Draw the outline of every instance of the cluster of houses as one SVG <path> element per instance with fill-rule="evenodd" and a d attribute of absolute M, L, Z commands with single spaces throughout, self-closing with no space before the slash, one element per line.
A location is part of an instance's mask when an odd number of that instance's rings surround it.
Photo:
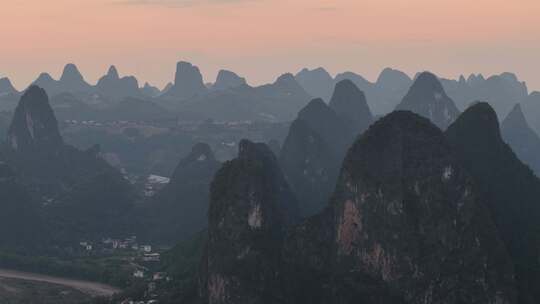
<path fill-rule="evenodd" d="M 155 272 L 151 273 L 148 268 L 141 268 L 136 270 L 133 274 L 134 277 L 141 280 L 145 280 L 147 282 L 147 286 L 144 297 L 148 300 L 135 301 L 131 300 L 127 300 L 121 303 L 132 304 L 146 304 L 159 303 L 156 299 L 158 296 L 156 291 L 162 282 L 169 282 L 173 279 L 164 272 Z"/>
<path fill-rule="evenodd" d="M 105 124 L 92 120 L 85 120 L 81 121 L 75 120 L 65 120 L 64 123 L 72 125 L 80 125 L 91 126 L 100 127 L 104 125 Z"/>
<path fill-rule="evenodd" d="M 124 304 L 157 304 L 160 303 L 156 300 L 140 301 L 126 300 L 119 303 Z"/>
<path fill-rule="evenodd" d="M 148 197 L 152 197 L 153 196 L 166 185 L 170 182 L 169 178 L 157 175 L 149 175 L 146 180 L 144 186 L 144 195 Z"/>
<path fill-rule="evenodd" d="M 136 259 L 141 262 L 160 262 L 160 255 L 158 252 L 154 252 L 152 246 L 147 244 L 138 244 L 136 236 L 131 236 L 131 237 L 120 239 L 107 238 L 102 240 L 101 243 L 94 244 L 88 241 L 82 241 L 78 243 L 81 249 L 89 253 L 113 253 L 116 251 L 131 251 L 132 253 L 136 253 Z"/>

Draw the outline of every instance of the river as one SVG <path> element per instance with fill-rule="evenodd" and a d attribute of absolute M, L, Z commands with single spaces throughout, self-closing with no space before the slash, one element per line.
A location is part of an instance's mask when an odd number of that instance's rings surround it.
<path fill-rule="evenodd" d="M 110 296 L 121 291 L 120 289 L 107 285 L 99 283 L 74 279 L 57 277 L 33 273 L 12 270 L 0 269 L 0 278 L 18 279 L 23 280 L 39 282 L 45 282 L 64 286 L 73 288 L 93 297 L 100 296 Z"/>

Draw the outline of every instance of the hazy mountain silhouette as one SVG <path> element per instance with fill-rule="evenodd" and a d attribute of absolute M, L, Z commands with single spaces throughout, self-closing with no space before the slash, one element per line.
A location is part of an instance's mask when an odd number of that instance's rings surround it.
<path fill-rule="evenodd" d="M 164 93 L 164 97 L 181 100 L 185 100 L 196 96 L 201 95 L 207 92 L 207 88 L 204 84 L 202 76 L 198 68 L 190 63 L 182 61 L 177 63 L 174 85 L 168 90 Z"/>
<path fill-rule="evenodd" d="M 535 91 L 523 99 L 521 103 L 523 110 L 523 112 L 530 126 L 534 129 L 536 133 L 540 135 L 540 92 Z"/>
<path fill-rule="evenodd" d="M 324 68 L 320 67 L 313 70 L 310 70 L 306 68 L 303 69 L 294 76 L 298 82 L 312 97 L 325 99 L 324 100 L 329 102 L 334 86 L 334 79 Z"/>
<path fill-rule="evenodd" d="M 92 90 L 92 87 L 86 82 L 76 66 L 70 63 L 65 66 L 62 74 L 58 82 L 62 91 L 68 92 L 72 91 L 73 92 L 87 92 Z"/>
<path fill-rule="evenodd" d="M 456 119 L 459 114 L 459 110 L 456 107 L 452 99 L 449 98 L 437 77 L 435 75 L 428 72 L 424 72 L 419 74 L 415 81 L 401 102 L 396 108 L 396 110 L 409 110 L 429 119 L 440 128 L 444 130 Z"/>
<path fill-rule="evenodd" d="M 9 78 L 5 77 L 4 78 L 0 78 L 0 96 L 4 95 L 13 94 L 17 94 L 18 92 L 12 84 Z"/>
<path fill-rule="evenodd" d="M 401 71 L 389 68 L 385 68 L 380 74 L 376 82 L 377 85 L 380 90 L 386 90 L 398 92 L 406 92 L 409 88 L 412 82 L 411 78 L 408 75 Z"/>
<path fill-rule="evenodd" d="M 504 140 L 513 150 L 521 161 L 527 165 L 534 171 L 537 176 L 540 176 L 540 137 L 529 127 L 522 110 L 520 104 L 517 104 L 504 120 L 501 124 L 501 133 Z"/>
<path fill-rule="evenodd" d="M 41 73 L 38 77 L 32 84 L 40 87 L 43 88 L 52 95 L 54 94 L 58 94 L 58 85 L 56 80 L 52 78 L 51 74 L 45 73 Z"/>
<path fill-rule="evenodd" d="M 117 69 L 113 64 L 109 69 L 106 75 L 100 78 L 97 83 L 96 88 L 97 92 L 102 95 L 106 97 L 110 98 L 114 100 L 118 100 L 122 99 L 126 97 L 136 97 L 141 96 L 139 89 L 138 82 L 136 78 L 132 76 L 128 76 L 120 78 Z"/>
<path fill-rule="evenodd" d="M 217 75 L 216 82 L 212 85 L 212 89 L 219 90 L 221 90 L 233 88 L 245 85 L 247 84 L 246 80 L 233 72 L 226 70 L 220 70 Z"/>
<path fill-rule="evenodd" d="M 373 121 L 373 116 L 367 103 L 366 98 L 363 92 L 359 90 L 357 86 L 350 80 L 346 79 L 337 83 L 333 94 L 330 100 L 329 105 L 337 114 L 347 121 L 351 128 L 352 133 L 358 135 L 364 132 Z"/>
<path fill-rule="evenodd" d="M 208 224 L 208 218 L 209 192 L 210 184 L 221 163 L 215 159 L 214 153 L 207 144 L 199 143 L 193 146 L 192 151 L 181 160 L 175 169 L 168 184 L 154 197 L 151 207 L 144 209 L 143 216 L 152 220 L 150 227 L 151 233 L 143 232 L 143 234 L 149 234 L 153 242 L 162 242 L 166 244 L 173 244 L 191 237 L 195 234 L 207 228 Z"/>
<path fill-rule="evenodd" d="M 329 106 L 321 98 L 313 100 L 299 112 L 298 116 L 291 126 L 282 148 L 279 159 L 284 172 L 291 187 L 299 200 L 300 211 L 303 216 L 309 216 L 321 211 L 326 204 L 333 190 L 338 176 L 340 164 L 356 133 L 354 125 L 363 114 L 360 110 L 355 117 L 354 112 L 341 117 Z M 349 100 L 351 91 L 358 92 L 350 87 L 351 83 L 345 81 L 336 87 L 336 97 L 333 104 L 340 109 L 347 107 L 358 108 L 354 103 L 358 102 L 361 106 L 362 101 L 354 98 Z M 357 134 L 362 133 L 359 129 Z M 340 99 L 346 96 L 346 99 Z"/>
<path fill-rule="evenodd" d="M 32 84 L 40 87 L 46 90 L 50 96 L 55 95 L 66 92 L 81 94 L 82 93 L 90 93 L 93 91 L 93 87 L 86 82 L 76 66 L 70 63 L 65 66 L 63 70 L 62 74 L 59 80 L 54 79 L 47 73 L 42 73 Z"/>
<path fill-rule="evenodd" d="M 14 109 L 20 96 L 20 93 L 13 86 L 10 80 L 6 77 L 7 78 L 0 78 L 0 111 L 6 111 L 6 110 L 10 111 Z"/>
<path fill-rule="evenodd" d="M 385 114 L 393 110 L 405 94 L 412 82 L 410 78 L 405 73 L 388 68 L 383 70 L 375 83 L 370 82 L 360 75 L 350 72 L 339 73 L 334 79 L 322 68 L 312 70 L 304 69 L 295 76 L 299 83 L 305 88 L 307 92 L 313 96 L 318 96 L 328 101 L 332 95 L 335 85 L 339 82 L 346 79 L 351 80 L 366 96 L 369 105 L 373 112 L 377 114 Z"/>
<path fill-rule="evenodd" d="M 499 117 L 506 117 L 515 104 L 521 101 L 528 95 L 526 86 L 524 82 L 520 82 L 514 74 L 510 73 L 503 73 L 499 75 L 494 75 L 486 79 L 480 74 L 476 75 L 472 74 L 466 79 L 462 76 L 457 80 L 450 80 L 446 79 L 440 80 L 449 96 L 455 101 L 457 107 L 462 110 L 468 107 L 470 103 L 476 100 L 483 100 L 489 103 L 496 111 Z"/>
<path fill-rule="evenodd" d="M 161 91 L 156 87 L 151 85 L 147 82 L 146 81 L 144 85 L 140 90 L 141 92 L 144 96 L 152 98 L 157 97 L 161 94 Z"/>
<path fill-rule="evenodd" d="M 286 74 L 281 76 L 273 83 L 255 87 L 244 85 L 226 90 L 217 90 L 189 100 L 183 104 L 170 107 L 180 113 L 184 117 L 188 116 L 192 119 L 203 120 L 208 119 L 212 119 L 220 121 L 288 121 L 292 120 L 298 111 L 307 104 L 310 98 L 303 88 L 299 85 L 291 74 Z"/>

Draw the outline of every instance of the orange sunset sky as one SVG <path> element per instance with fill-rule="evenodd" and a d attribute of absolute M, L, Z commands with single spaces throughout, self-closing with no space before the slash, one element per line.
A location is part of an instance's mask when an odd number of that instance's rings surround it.
<path fill-rule="evenodd" d="M 530 90 L 540 90 L 540 0 L 270 0 L 0 0 L 0 77 L 8 76 L 20 90 L 45 70 L 58 78 L 64 63 L 74 62 L 89 82 L 93 83 L 114 63 L 122 74 L 136 75 L 141 83 L 148 81 L 161 87 L 173 79 L 176 61 L 187 60 L 199 66 L 207 82 L 213 81 L 219 68 L 230 69 L 246 77 L 251 84 L 270 82 L 283 72 L 296 72 L 303 67 L 325 67 L 333 74 L 347 70 L 354 71 L 373 81 L 383 67 L 394 67 L 413 75 L 417 71 L 430 70 L 442 77 L 456 77 L 462 73 L 481 72 L 487 75 L 510 70 L 527 82 Z"/>

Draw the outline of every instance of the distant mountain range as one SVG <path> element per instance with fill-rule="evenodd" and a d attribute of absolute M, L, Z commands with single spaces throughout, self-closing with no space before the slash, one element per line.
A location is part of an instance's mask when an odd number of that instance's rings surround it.
<path fill-rule="evenodd" d="M 106 74 L 94 85 L 89 84 L 74 64 L 67 64 L 58 80 L 47 73 L 43 73 L 32 83 L 45 89 L 51 98 L 61 93 L 70 93 L 86 103 L 106 104 L 130 97 L 146 99 L 156 99 L 163 103 L 165 107 L 181 108 L 185 104 L 192 104 L 197 101 L 203 103 L 211 103 L 218 98 L 239 100 L 238 104 L 232 104 L 239 112 L 238 116 L 247 116 L 251 119 L 279 119 L 283 116 L 293 118 L 295 113 L 283 114 L 274 117 L 276 113 L 288 109 L 278 106 L 274 109 L 268 109 L 268 96 L 260 96 L 255 92 L 246 92 L 245 88 L 257 89 L 248 85 L 246 79 L 229 70 L 220 70 L 214 83 L 206 85 L 198 68 L 190 63 L 182 61 L 177 64 L 175 80 L 162 90 L 146 82 L 141 88 L 136 78 L 132 76 L 120 77 L 116 67 L 111 66 Z M 395 109 L 409 89 L 417 75 L 413 78 L 398 70 L 387 68 L 382 71 L 374 83 L 358 74 L 351 72 L 340 73 L 334 77 L 322 68 L 311 69 L 303 69 L 294 76 L 297 82 L 310 97 L 302 101 L 304 106 L 311 98 L 321 98 L 328 103 L 336 83 L 345 79 L 351 80 L 365 95 L 369 105 L 375 115 L 384 115 Z M 512 73 L 504 73 L 485 78 L 482 74 L 472 74 L 466 78 L 462 75 L 457 79 L 439 79 L 449 97 L 453 99 L 458 109 L 463 110 L 475 100 L 484 100 L 492 105 L 500 117 L 505 117 L 516 103 L 527 100 L 529 96 L 527 86 Z M 9 109 L 14 107 L 18 92 L 6 77 L 0 80 L 0 109 Z M 193 112 L 194 118 L 204 110 L 208 110 L 205 105 L 197 106 L 191 105 L 185 110 Z M 205 116 L 212 116 L 216 119 L 227 119 L 234 115 L 227 114 L 222 117 L 214 113 Z M 231 102 L 217 105 L 217 108 L 229 107 Z M 254 100 L 254 109 L 249 109 L 248 100 Z M 261 104 L 257 105 L 258 99 L 262 99 Z M 536 131 L 540 127 L 532 126 Z M 12 100 L 11 104 L 6 100 Z"/>

